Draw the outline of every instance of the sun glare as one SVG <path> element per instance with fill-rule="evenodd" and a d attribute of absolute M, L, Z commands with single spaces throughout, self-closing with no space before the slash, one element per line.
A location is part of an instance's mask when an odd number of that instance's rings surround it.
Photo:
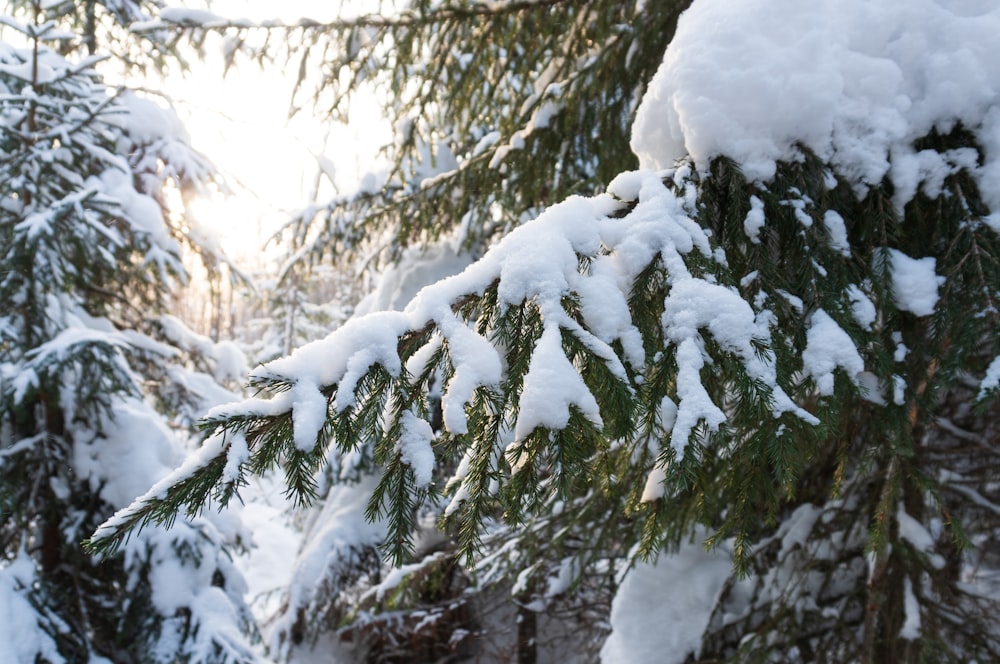
<path fill-rule="evenodd" d="M 289 119 L 295 77 L 274 66 L 263 69 L 252 62 L 238 62 L 225 74 L 221 55 L 214 55 L 206 47 L 207 61 L 185 76 L 164 82 L 194 146 L 213 162 L 225 180 L 228 191 L 206 195 L 190 203 L 189 210 L 197 224 L 211 228 L 226 254 L 248 271 L 265 269 L 264 244 L 298 208 L 355 190 L 365 174 L 378 168 L 377 150 L 389 139 L 388 125 L 374 99 L 358 99 L 348 125 L 333 124 L 302 111 Z M 212 12 L 235 18 L 296 20 L 304 15 L 321 21 L 335 17 L 330 8 L 338 4 L 292 0 L 281 3 L 225 1 L 212 3 Z M 324 15 L 315 15 L 319 7 Z"/>

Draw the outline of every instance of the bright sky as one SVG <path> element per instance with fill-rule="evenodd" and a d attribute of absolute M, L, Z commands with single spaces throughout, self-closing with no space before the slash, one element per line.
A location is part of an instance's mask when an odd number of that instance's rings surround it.
<path fill-rule="evenodd" d="M 197 202 L 193 210 L 203 224 L 214 233 L 225 250 L 247 269 L 259 268 L 260 249 L 267 237 L 288 218 L 288 213 L 310 203 L 320 181 L 319 200 L 324 201 L 336 190 L 347 193 L 355 187 L 361 174 L 375 168 L 377 150 L 388 138 L 384 123 L 371 119 L 381 117 L 374 99 L 357 99 L 350 126 L 321 122 L 304 111 L 289 121 L 288 111 L 295 74 L 277 70 L 263 71 L 255 63 L 239 62 L 224 78 L 221 57 L 215 57 L 209 44 L 207 62 L 195 64 L 186 76 L 165 83 L 195 146 L 215 163 L 228 179 L 234 195 Z M 280 3 L 242 0 L 214 0 L 212 10 L 220 15 L 236 18 L 294 20 L 302 16 L 330 18 L 339 3 L 302 0 L 284 0 Z M 321 168 L 321 161 L 334 166 Z"/>

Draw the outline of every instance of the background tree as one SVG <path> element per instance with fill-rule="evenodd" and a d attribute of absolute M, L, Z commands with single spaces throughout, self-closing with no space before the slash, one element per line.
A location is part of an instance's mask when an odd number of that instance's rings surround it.
<path fill-rule="evenodd" d="M 371 494 L 366 515 L 384 528 L 384 553 L 403 570 L 380 579 L 377 563 L 351 577 L 327 566 L 330 603 L 316 595 L 299 605 L 307 628 L 372 625 L 370 606 L 435 615 L 419 580 L 467 597 L 438 553 L 408 557 L 428 513 L 454 541 L 477 585 L 504 578 L 523 609 L 533 613 L 568 590 L 611 578 L 636 557 L 675 549 L 695 534 L 732 557 L 733 575 L 723 583 L 698 644 L 674 658 L 896 661 L 994 659 L 999 648 L 988 589 L 974 581 L 993 556 L 998 509 L 988 473 L 997 442 L 993 413 L 999 372 L 995 300 L 999 281 L 994 120 L 1000 99 L 991 31 L 1000 21 L 991 7 L 961 15 L 927 1 L 902 12 L 891 2 L 811 7 L 703 0 L 686 14 L 666 55 L 632 61 L 644 72 L 661 67 L 641 108 L 631 144 L 646 171 L 618 175 L 600 197 L 568 198 L 521 225 L 525 213 L 553 199 L 523 193 L 601 178 L 586 158 L 558 161 L 544 181 L 514 164 L 558 131 L 543 103 L 555 80 L 541 63 L 563 62 L 557 47 L 523 59 L 537 43 L 603 48 L 658 24 L 656 38 L 667 39 L 676 9 L 632 7 L 621 23 L 602 22 L 602 4 L 523 3 L 416 6 L 411 13 L 294 29 L 346 35 L 355 72 L 397 85 L 399 107 L 427 113 L 401 126 L 400 157 L 383 190 L 336 203 L 321 226 L 302 223 L 298 241 L 323 251 L 358 249 L 353 231 L 379 218 L 373 252 L 391 257 L 409 242 L 443 236 L 403 205 L 417 202 L 459 228 L 459 240 L 504 236 L 461 275 L 426 288 L 402 311 L 375 313 L 254 372 L 254 385 L 271 396 L 215 410 L 205 422 L 211 436 L 197 459 L 103 527 L 91 545 L 111 548 L 132 527 L 233 498 L 245 473 L 261 473 L 281 463 L 292 495 L 311 501 L 336 479 L 356 477 Z M 544 28 L 519 33 L 532 43 L 491 54 L 520 73 L 464 88 L 462 47 L 407 69 L 394 54 L 433 54 L 434 38 L 412 41 L 429 24 L 449 48 L 478 29 L 529 16 L 541 23 L 563 11 L 573 15 L 553 42 Z M 505 128 L 463 108 L 466 90 L 491 95 L 515 123 L 504 147 Z M 569 123 L 594 156 L 614 165 L 620 143 Z M 595 90 L 576 105 L 562 104 L 563 119 L 591 112 L 616 117 L 608 98 Z M 474 173 L 488 174 L 493 164 L 499 185 L 475 193 L 488 207 L 461 206 Z M 471 127 L 474 121 L 502 133 L 497 135 L 431 130 L 422 127 Z M 640 91 L 639 79 L 620 77 L 605 82 L 614 90 Z M 574 42 L 571 36 L 611 25 L 606 37 Z M 588 78 L 567 76 L 560 95 Z M 418 170 L 437 159 L 445 173 Z M 530 661 L 538 651 L 526 646 L 517 655 Z M 588 71 L 586 57 L 565 66 Z M 394 32 L 391 50 L 377 38 Z"/>
<path fill-rule="evenodd" d="M 314 263 L 331 257 L 364 256 L 373 268 L 398 257 L 405 247 L 461 232 L 461 245 L 480 249 L 548 204 L 574 193 L 600 191 L 616 174 L 637 164 L 627 145 L 631 118 L 686 2 L 642 3 L 541 1 L 485 4 L 478 2 L 412 2 L 399 9 L 386 4 L 380 12 L 323 23 L 305 18 L 284 28 L 269 21 L 266 28 L 205 13 L 176 12 L 140 28 L 203 44 L 210 33 L 224 32 L 227 58 L 238 64 L 241 56 L 265 63 L 283 60 L 299 64 L 293 112 L 308 109 L 331 121 L 346 119 L 353 94 L 379 95 L 389 120 L 397 128 L 395 144 L 387 146 L 388 174 L 366 179 L 356 194 L 335 198 L 325 205 L 312 205 L 289 224 L 286 233 L 299 256 Z"/>
<path fill-rule="evenodd" d="M 139 52 L 153 65 L 170 51 L 159 42 L 129 43 L 126 24 L 149 15 L 156 3 L 111 2 L 16 2 L 5 8 L 0 55 L 0 358 L 0 495 L 2 499 L 0 585 L 5 613 L 0 658 L 6 661 L 82 662 L 91 661 L 251 661 L 252 621 L 243 600 L 243 581 L 233 567 L 227 543 L 237 534 L 237 523 L 229 518 L 187 521 L 171 532 L 152 530 L 130 542 L 122 556 L 97 562 L 79 544 L 109 513 L 125 505 L 182 459 L 192 421 L 209 405 L 234 396 L 222 385 L 239 379 L 242 357 L 233 347 L 216 347 L 164 313 L 173 289 L 187 279 L 181 259 L 185 237 L 178 208 L 169 202 L 212 181 L 211 165 L 191 149 L 172 111 L 123 87 L 111 88 L 97 72 L 104 43 L 125 68 Z"/>

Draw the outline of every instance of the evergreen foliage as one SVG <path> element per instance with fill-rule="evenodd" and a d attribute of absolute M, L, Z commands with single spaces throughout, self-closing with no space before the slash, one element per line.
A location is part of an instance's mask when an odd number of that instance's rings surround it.
<path fill-rule="evenodd" d="M 288 354 L 297 347 L 325 336 L 350 316 L 351 308 L 343 303 L 358 299 L 355 295 L 356 288 L 352 279 L 325 266 L 319 265 L 306 270 L 287 270 L 282 279 L 262 277 L 255 280 L 257 291 L 246 305 L 250 310 L 242 327 L 243 343 L 255 363 L 264 363 Z"/>
<path fill-rule="evenodd" d="M 243 581 L 231 563 L 223 521 L 200 520 L 140 536 L 121 555 L 101 562 L 84 553 L 80 543 L 110 512 L 122 507 L 181 459 L 185 430 L 204 407 L 231 395 L 220 382 L 236 380 L 213 347 L 164 314 L 172 289 L 186 278 L 180 256 L 185 238 L 168 195 L 210 183 L 211 169 L 173 126 L 170 114 L 153 101 L 108 85 L 97 71 L 102 59 L 94 35 L 117 35 L 111 43 L 125 50 L 123 23 L 146 16 L 144 4 L 126 2 L 14 3 L 4 17 L 5 39 L 0 42 L 0 325 L 0 492 L 2 499 L 0 585 L 5 611 L 0 657 L 8 661 L 69 662 L 106 661 L 251 661 L 251 618 L 242 597 Z"/>
<path fill-rule="evenodd" d="M 314 261 L 360 249 L 390 261 L 408 245 L 453 234 L 469 247 L 503 237 L 461 276 L 428 287 L 404 311 L 378 313 L 350 321 L 329 337 L 258 369 L 251 380 L 262 396 L 212 412 L 203 422 L 208 438 L 198 457 L 97 531 L 89 546 L 111 551 L 137 528 L 232 500 L 248 475 L 283 468 L 290 496 L 306 504 L 321 497 L 341 520 L 360 511 L 335 489 L 353 481 L 370 494 L 365 515 L 383 528 L 382 553 L 404 571 L 379 581 L 371 531 L 353 545 L 321 525 L 312 535 L 352 564 L 327 564 L 313 596 L 291 600 L 284 638 L 294 642 L 336 627 L 349 634 L 377 628 L 380 613 L 415 609 L 468 631 L 475 623 L 440 610 L 474 603 L 492 583 L 506 583 L 525 616 L 582 597 L 606 603 L 621 570 L 638 557 L 664 555 L 707 526 L 707 545 L 731 551 L 734 566 L 701 641 L 703 661 L 988 661 L 1000 656 L 992 600 L 964 576 L 995 553 L 999 499 L 989 476 L 996 440 L 996 385 L 982 382 L 998 353 L 996 296 L 1000 278 L 1000 242 L 966 157 L 985 150 L 962 125 L 931 132 L 912 147 L 937 153 L 948 171 L 900 204 L 889 178 L 863 190 L 804 148 L 765 184 L 749 180 L 724 156 L 701 172 L 686 160 L 666 174 L 617 174 L 633 166 L 625 141 L 636 99 L 658 65 L 681 6 L 668 3 L 544 2 L 421 4 L 399 15 L 294 26 L 279 48 L 300 48 L 303 87 L 318 77 L 313 103 L 336 112 L 363 79 L 387 89 L 401 132 L 387 184 L 298 218 L 288 232 Z M 901 297 L 892 266 L 906 257 L 931 259 L 941 280 L 933 308 L 916 310 Z M 457 571 L 420 546 L 429 516 L 450 539 L 465 566 Z M 248 45 L 254 29 L 220 20 L 201 29 L 230 30 Z M 591 198 L 570 196 L 606 187 L 609 193 Z M 524 662 L 534 656 L 522 638 Z"/>
<path fill-rule="evenodd" d="M 491 3 L 464 0 L 444 4 L 419 0 L 399 9 L 385 3 L 380 12 L 323 23 L 307 19 L 285 26 L 204 17 L 195 25 L 186 14 L 146 24 L 140 29 L 186 37 L 202 48 L 209 33 L 224 32 L 227 57 L 234 63 L 242 57 L 298 67 L 293 113 L 307 107 L 331 120 L 344 119 L 352 96 L 376 94 L 385 101 L 387 116 L 397 128 L 397 142 L 387 148 L 391 171 L 382 180 L 370 182 L 358 193 L 309 208 L 289 222 L 285 232 L 300 257 L 312 263 L 359 254 L 375 267 L 399 258 L 403 248 L 450 235 L 461 226 L 461 243 L 478 249 L 547 206 L 575 193 L 594 193 L 622 171 L 636 166 L 627 142 L 632 115 L 687 2 L 568 2 L 561 0 Z"/>
<path fill-rule="evenodd" d="M 604 204 L 607 225 L 622 227 L 621 242 L 575 246 L 578 282 L 564 282 L 555 297 L 541 274 L 526 295 L 510 300 L 503 261 L 523 250 L 517 230 L 483 259 L 473 290 L 435 286 L 405 312 L 360 318 L 326 340 L 257 371 L 254 384 L 277 396 L 216 412 L 204 424 L 222 442 L 178 483 L 137 504 L 95 542 L 107 546 L 136 524 L 170 519 L 179 509 L 198 509 L 213 496 L 224 503 L 245 472 L 260 472 L 282 461 L 293 496 L 308 502 L 316 495 L 314 473 L 332 453 L 365 450 L 385 471 L 369 502 L 368 516 L 387 521 L 386 552 L 399 563 L 406 559 L 420 510 L 436 502 L 463 555 L 473 557 L 488 544 L 490 564 L 541 577 L 533 585 L 544 588 L 560 563 L 582 578 L 603 569 L 610 554 L 675 547 L 698 522 L 712 527 L 711 545 L 731 537 L 736 569 L 702 653 L 743 659 L 783 652 L 824 653 L 833 660 L 896 661 L 924 652 L 958 659 L 996 657 L 986 600 L 962 586 L 963 557 L 983 554 L 977 543 L 994 538 L 983 450 L 966 441 L 992 435 L 989 401 L 975 409 L 974 380 L 997 352 L 991 302 L 998 275 L 998 235 L 982 221 L 974 182 L 960 170 L 947 178 L 938 197 L 921 196 L 898 212 L 884 186 L 860 198 L 812 156 L 782 167 L 768 189 L 745 181 L 733 164 L 719 159 L 705 176 L 682 167 L 657 190 L 647 179 L 635 199 Z M 619 339 L 599 339 L 585 313 L 587 292 L 602 273 L 594 267 L 621 257 L 640 237 L 649 258 L 617 296 L 626 299 L 646 351 L 640 363 Z M 934 254 L 942 277 L 941 304 L 926 317 L 898 308 L 884 254 L 889 248 Z M 531 372 L 562 357 L 586 385 L 586 394 L 567 402 L 563 424 L 523 425 L 522 416 L 542 384 Z M 830 366 L 832 381 L 803 364 L 812 327 L 829 319 L 848 336 L 875 378 L 868 386 Z M 418 462 L 408 459 L 408 439 L 430 415 L 427 390 L 436 371 L 454 400 L 436 440 L 437 479 L 427 484 Z M 693 283 L 706 292 L 726 291 L 754 330 L 752 348 L 737 345 L 733 330 L 717 326 L 685 292 Z M 712 248 L 658 246 L 644 220 L 652 209 L 656 225 L 687 224 L 690 237 L 712 238 Z M 919 644 L 899 639 L 904 591 L 917 597 L 924 626 Z M 589 207 L 572 199 L 524 228 L 525 232 L 563 213 L 567 224 L 585 223 Z M 743 230 L 753 196 L 763 202 L 768 222 L 754 243 Z M 806 518 L 810 530 L 798 549 L 774 551 L 790 524 Z M 832 241 L 823 219 L 831 209 L 848 222 L 849 251 Z M 496 379 L 479 372 L 479 354 L 498 353 Z M 712 366 L 710 375 L 684 348 L 692 340 L 702 347 Z M 663 497 L 645 497 L 649 473 L 662 478 Z M 672 307 L 672 320 L 692 318 L 693 329 L 655 323 Z M 859 301 L 869 301 L 877 313 L 871 322 L 853 313 Z M 329 363 L 321 376 L 301 370 L 323 355 Z M 927 140 L 933 146 L 963 140 L 960 131 Z M 691 415 L 688 438 L 677 440 L 677 421 Z M 662 200 L 682 205 L 686 217 L 672 219 Z M 236 476 L 230 449 L 248 450 Z M 777 569 L 792 573 L 787 589 L 776 584 Z M 693 393 L 700 385 L 722 412 Z M 320 428 L 299 424 L 320 415 L 327 420 Z M 503 517 L 502 545 L 490 524 Z M 813 599 L 813 610 L 802 610 L 801 593 Z M 550 391 L 565 378 L 550 372 Z M 372 339 L 376 329 L 399 342 Z M 863 559 L 866 553 L 874 559 L 871 577 Z M 600 421 L 585 401 L 595 399 Z M 745 616 L 734 625 L 723 616 Z"/>
<path fill-rule="evenodd" d="M 599 192 L 616 174 L 637 165 L 627 142 L 634 111 L 687 2 L 544 2 L 485 2 L 413 3 L 403 8 L 386 4 L 378 13 L 323 22 L 304 19 L 296 24 L 256 26 L 198 12 L 171 14 L 137 28 L 205 48 L 212 33 L 223 33 L 225 53 L 234 65 L 249 57 L 266 66 L 276 61 L 298 75 L 292 112 L 308 109 L 332 121 L 345 118 L 352 97 L 375 94 L 383 101 L 389 120 L 398 128 L 396 142 L 386 148 L 390 171 L 367 178 L 358 192 L 311 204 L 290 220 L 278 237 L 295 249 L 282 270 L 268 310 L 281 327 L 263 338 L 314 340 L 315 294 L 300 293 L 301 284 L 314 283 L 328 264 L 345 271 L 352 262 L 378 279 L 395 264 L 432 263 L 436 254 L 457 265 L 480 255 L 487 245 L 549 205 L 572 194 Z M 312 637 L 324 629 L 318 607 L 340 606 L 344 578 L 371 578 L 364 569 L 351 569 L 352 554 L 326 566 L 327 584 L 303 578 L 304 591 L 291 590 L 279 625 L 297 621 L 298 615 L 310 615 L 315 629 L 305 630 Z M 351 481 L 375 470 L 368 452 L 333 464 L 316 489 L 323 498 L 342 473 Z M 359 307 L 406 303 L 381 292 Z M 427 379 L 434 394 L 426 406 L 435 411 L 442 376 Z M 285 644 L 303 629 L 279 626 L 277 632 Z M 420 285 L 420 274 L 408 275 L 404 266 L 399 282 Z M 424 256 L 416 251 L 442 241 L 453 249 L 431 247 Z M 373 542 L 356 542 L 363 560 Z M 609 603 L 611 588 L 602 583 L 601 602 Z M 299 607 L 291 596 L 316 595 Z M 306 544 L 302 556 L 320 549 Z M 316 569 L 302 559 L 301 569 Z"/>

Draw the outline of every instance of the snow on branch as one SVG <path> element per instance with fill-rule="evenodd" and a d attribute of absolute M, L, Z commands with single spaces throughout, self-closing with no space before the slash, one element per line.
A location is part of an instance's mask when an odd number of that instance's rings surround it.
<path fill-rule="evenodd" d="M 863 334 L 872 333 L 875 301 L 890 315 L 935 316 L 939 310 L 939 267 L 931 257 L 911 257 L 900 249 L 853 246 L 853 215 L 895 223 L 918 188 L 935 197 L 953 174 L 970 175 L 989 208 L 997 203 L 995 151 L 986 150 L 981 168 L 966 149 L 916 151 L 915 141 L 964 127 L 975 144 L 991 146 L 1000 80 L 995 77 L 996 40 L 975 39 L 976 49 L 959 53 L 945 34 L 981 34 L 984 24 L 997 25 L 997 12 L 965 17 L 926 0 L 920 12 L 898 12 L 889 2 L 856 2 L 851 12 L 823 3 L 807 12 L 789 12 L 790 28 L 779 3 L 702 0 L 687 11 L 637 114 L 632 146 L 646 170 L 618 176 L 604 196 L 568 198 L 510 233 L 465 271 L 421 290 L 404 311 L 361 316 L 319 341 L 262 367 L 250 379 L 262 396 L 212 410 L 203 422 L 215 447 L 152 495 L 133 504 L 91 543 L 109 549 L 137 523 L 169 520 L 179 508 L 198 509 L 210 495 L 226 503 L 244 477 L 283 463 L 292 494 L 307 502 L 316 491 L 313 476 L 332 450 L 370 449 L 385 473 L 369 504 L 370 517 L 390 515 L 389 535 L 394 547 L 404 547 L 413 510 L 435 487 L 433 464 L 431 382 L 441 380 L 442 436 L 464 459 L 445 491 L 455 490 L 448 513 L 478 501 L 499 475 L 525 490 L 540 491 L 540 466 L 555 488 L 569 469 L 586 470 L 594 455 L 644 426 L 643 434 L 666 443 L 655 467 L 684 463 L 736 418 L 739 442 L 752 441 L 784 464 L 786 422 L 814 426 L 819 419 L 799 406 L 805 397 L 831 400 L 866 390 Z M 940 54 L 969 65 L 957 85 L 970 94 L 951 95 L 930 60 Z M 934 49 L 902 48 L 890 35 L 915 34 Z M 651 415 L 663 402 L 673 405 L 669 432 Z M 864 276 L 871 265 L 885 266 L 882 285 Z M 797 273 L 788 275 L 773 261 L 797 261 Z M 868 24 L 881 27 L 875 38 L 857 41 Z M 847 391 L 835 389 L 837 371 L 847 374 Z M 897 379 L 886 369 L 877 381 L 890 385 Z M 984 389 L 994 387 L 996 371 L 991 367 Z M 794 476 L 791 460 L 777 475 Z M 729 259 L 745 271 L 733 275 Z"/>
<path fill-rule="evenodd" d="M 377 459 L 388 467 L 383 483 L 399 482 L 404 491 L 378 490 L 374 499 L 373 515 L 414 504 L 386 505 L 387 495 L 418 494 L 429 484 L 428 382 L 433 371 L 443 371 L 443 435 L 460 439 L 469 447 L 497 448 L 499 431 L 475 413 L 484 407 L 503 418 L 513 437 L 507 448 L 512 472 L 565 453 L 545 451 L 557 442 L 539 443 L 538 433 L 583 427 L 611 435 L 635 424 L 606 424 L 606 413 L 628 413 L 638 407 L 637 390 L 650 367 L 672 367 L 678 411 L 671 438 L 678 460 L 700 424 L 713 431 L 728 418 L 701 383 L 705 365 L 714 363 L 705 341 L 709 339 L 759 388 L 755 393 L 775 419 L 788 412 L 810 424 L 817 420 L 795 405 L 778 384 L 776 368 L 766 349 L 770 341 L 767 324 L 736 291 L 718 284 L 714 275 L 687 267 L 692 257 L 705 266 L 718 265 L 706 231 L 694 220 L 684 200 L 690 170 L 682 169 L 670 181 L 648 171 L 622 175 L 610 189 L 618 194 L 565 200 L 514 231 L 463 272 L 422 289 L 403 312 L 378 312 L 351 321 L 324 338 L 259 368 L 250 383 L 270 395 L 214 408 L 204 420 L 211 445 L 102 528 L 91 543 L 93 548 L 110 548 L 134 526 L 167 519 L 182 506 L 196 509 L 212 494 L 225 504 L 247 468 L 260 473 L 283 456 L 286 466 L 300 464 L 292 489 L 309 499 L 311 475 L 333 444 L 345 450 L 374 443 Z M 651 268 L 661 272 L 666 287 L 661 332 L 667 351 L 647 356 L 643 334 L 633 322 L 633 290 L 640 275 Z M 556 463 L 566 468 L 587 459 Z"/>
<path fill-rule="evenodd" d="M 778 162 L 799 160 L 803 146 L 830 164 L 861 193 L 888 177 L 894 186 L 898 210 L 915 195 L 921 183 L 935 197 L 945 176 L 969 165 L 967 152 L 916 150 L 916 141 L 933 131 L 947 133 L 958 124 L 974 134 L 980 145 L 996 146 L 996 110 L 1000 95 L 1000 42 L 994 36 L 1000 27 L 1000 13 L 991 2 L 965 7 L 928 0 L 911 0 L 903 11 L 894 0 L 819 1 L 804 10 L 793 3 L 764 0 L 698 0 L 682 16 L 662 64 L 644 97 L 633 126 L 632 145 L 643 168 L 671 168 L 676 160 L 690 155 L 702 171 L 717 156 L 724 155 L 738 162 L 749 180 L 772 180 Z M 986 150 L 981 165 L 972 164 L 980 188 L 993 208 L 1000 203 L 997 150 Z"/>

